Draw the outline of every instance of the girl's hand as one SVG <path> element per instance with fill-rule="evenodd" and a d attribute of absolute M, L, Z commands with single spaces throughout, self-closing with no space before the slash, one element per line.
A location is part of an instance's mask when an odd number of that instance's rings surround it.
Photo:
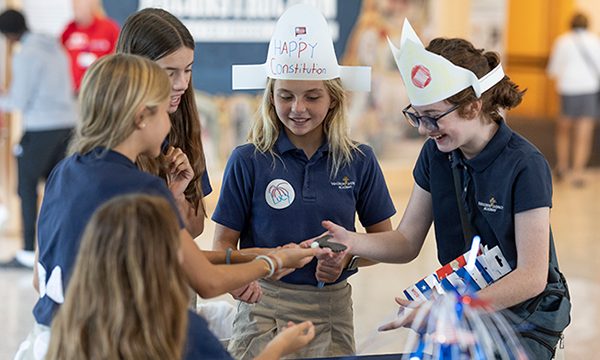
<path fill-rule="evenodd" d="M 338 279 L 342 272 L 344 268 L 344 260 L 347 250 L 338 252 L 334 252 L 327 248 L 323 248 L 317 256 L 318 261 L 315 275 L 317 280 L 324 283 L 333 283 Z"/>
<path fill-rule="evenodd" d="M 351 244 L 352 240 L 350 236 L 348 231 L 344 228 L 330 221 L 323 221 L 322 224 L 323 227 L 328 230 L 328 231 L 318 236 L 329 235 L 334 236 L 327 241 L 335 243 L 340 243 L 348 247 L 344 253 L 351 253 Z M 310 247 L 311 245 L 318 237 L 312 239 L 306 240 L 299 245 L 302 247 Z"/>
<path fill-rule="evenodd" d="M 290 247 L 286 246 L 283 248 L 279 248 L 272 252 L 271 254 L 277 257 L 282 260 L 282 268 L 286 268 L 291 269 L 300 268 L 304 266 L 311 261 L 313 257 L 317 255 L 320 249 L 308 248 L 301 248 L 300 246 L 296 246 Z"/>
<path fill-rule="evenodd" d="M 306 321 L 297 325 L 292 322 L 288 322 L 288 327 L 283 327 L 282 331 L 269 342 L 263 352 L 257 359 L 262 359 L 279 358 L 297 352 L 314 338 L 315 334 L 315 328 L 311 321 Z"/>
<path fill-rule="evenodd" d="M 230 292 L 230 293 L 234 299 L 245 302 L 251 304 L 257 303 L 261 301 L 263 295 L 261 286 L 255 280 L 253 282 L 243 287 Z"/>
<path fill-rule="evenodd" d="M 396 329 L 402 327 L 411 328 L 412 325 L 419 308 L 425 303 L 421 302 L 416 302 L 396 297 L 395 300 L 400 306 L 398 313 L 398 318 L 390 323 L 382 325 L 378 329 L 378 331 L 384 331 Z"/>
<path fill-rule="evenodd" d="M 315 275 L 317 280 L 324 283 L 332 283 L 336 281 L 342 273 L 344 267 L 343 265 L 343 261 L 331 259 L 326 259 L 324 260 L 320 260 L 318 261 Z M 338 254 L 337 252 L 332 254 Z"/>
<path fill-rule="evenodd" d="M 168 183 L 171 191 L 176 199 L 183 196 L 183 193 L 194 176 L 194 172 L 186 154 L 179 148 L 169 147 L 167 151 L 166 157 L 169 164 Z"/>

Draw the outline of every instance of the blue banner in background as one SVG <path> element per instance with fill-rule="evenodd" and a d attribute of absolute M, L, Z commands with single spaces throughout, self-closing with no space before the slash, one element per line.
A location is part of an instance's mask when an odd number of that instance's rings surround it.
<path fill-rule="evenodd" d="M 152 7 L 163 8 L 178 17 L 188 28 L 196 40 L 195 61 L 193 68 L 193 82 L 196 89 L 214 95 L 231 93 L 231 67 L 235 64 L 263 64 L 266 60 L 269 41 L 277 19 L 287 8 L 298 3 L 310 3 L 319 9 L 326 17 L 330 26 L 335 50 L 339 60 L 343 56 L 349 36 L 361 11 L 361 0 L 314 0 L 308 1 L 288 0 L 130 0 L 102 0 L 107 15 L 122 25 L 128 16 L 141 8 Z"/>

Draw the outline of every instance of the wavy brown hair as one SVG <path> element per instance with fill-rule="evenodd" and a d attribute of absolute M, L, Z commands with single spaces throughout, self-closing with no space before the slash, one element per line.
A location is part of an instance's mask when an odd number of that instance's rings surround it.
<path fill-rule="evenodd" d="M 51 341 L 46 359 L 56 360 L 155 359 L 181 359 L 187 332 L 188 317 L 187 313 L 188 297 L 184 274 L 179 263 L 180 242 L 179 237 L 179 222 L 169 202 L 162 198 L 139 194 L 114 197 L 96 210 L 85 230 L 76 262 L 64 302 L 53 321 Z"/>
<path fill-rule="evenodd" d="M 155 63 L 142 57 L 128 54 L 115 54 L 102 57 L 91 65 L 85 74 L 80 88 L 79 103 L 81 121 L 77 128 L 75 136 L 70 145 L 69 153 L 77 153 L 85 155 L 97 147 L 111 149 L 123 142 L 133 132 L 135 125 L 135 114 L 141 106 L 146 106 L 150 112 L 154 114 L 160 104 L 167 100 L 169 93 L 170 79 L 161 67 Z"/>
<path fill-rule="evenodd" d="M 505 75 L 503 79 L 481 95 L 480 99 L 477 98 L 472 87 L 469 87 L 445 100 L 452 105 L 460 105 L 458 111 L 461 116 L 466 117 L 466 105 L 478 100 L 482 101 L 482 108 L 481 113 L 487 121 L 493 121 L 499 124 L 502 119 L 500 110 L 504 109 L 509 110 L 519 105 L 525 92 L 520 90 L 518 86 Z M 465 68 L 471 71 L 480 79 L 500 64 L 500 58 L 498 54 L 494 52 L 487 52 L 482 49 L 477 49 L 473 44 L 466 40 L 458 38 L 435 38 L 429 44 L 426 49 L 447 59 L 455 65 Z"/>
<path fill-rule="evenodd" d="M 116 47 L 116 53 L 128 53 L 138 55 L 155 61 L 171 54 L 184 47 L 194 50 L 195 46 L 193 38 L 187 28 L 174 16 L 165 10 L 153 8 L 146 8 L 135 13 L 128 17 L 121 29 Z M 193 205 L 197 212 L 199 208 L 204 209 L 201 179 L 205 169 L 205 161 L 201 136 L 201 126 L 195 100 L 193 82 L 191 78 L 188 87 L 183 95 L 176 111 L 170 115 L 171 123 L 171 130 L 169 136 L 169 145 L 182 150 L 187 156 L 194 171 L 194 177 L 184 192 L 185 197 Z M 160 177 L 168 182 L 168 170 L 166 157 L 162 154 L 157 159 L 151 159 L 140 155 L 137 160 L 138 166 L 143 170 Z"/>
<path fill-rule="evenodd" d="M 362 154 L 358 147 L 359 143 L 349 138 L 349 127 L 347 109 L 347 100 L 346 93 L 339 78 L 323 81 L 331 99 L 336 101 L 335 107 L 329 110 L 323 122 L 323 129 L 329 143 L 331 155 L 328 159 L 331 177 L 335 177 L 338 171 L 352 161 L 355 150 Z M 273 158 L 275 167 L 275 160 L 278 156 L 273 152 L 273 147 L 283 126 L 277 115 L 272 99 L 276 79 L 269 78 L 257 112 L 251 122 L 251 129 L 247 140 L 256 146 L 257 151 L 264 153 L 269 152 Z"/>

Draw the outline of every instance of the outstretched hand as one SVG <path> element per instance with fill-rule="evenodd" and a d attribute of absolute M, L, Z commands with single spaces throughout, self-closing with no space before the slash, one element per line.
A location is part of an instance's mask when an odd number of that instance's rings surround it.
<path fill-rule="evenodd" d="M 270 253 L 282 260 L 282 268 L 294 269 L 303 267 L 311 261 L 313 257 L 317 255 L 319 249 L 309 248 L 303 248 L 299 246 L 289 246 L 287 245 L 282 248 L 277 248 L 274 252 Z"/>
<path fill-rule="evenodd" d="M 398 318 L 391 322 L 383 325 L 378 328 L 378 331 L 386 331 L 396 329 L 401 327 L 405 327 L 410 328 L 415 318 L 417 311 L 423 304 L 422 302 L 417 302 L 404 299 L 396 296 L 395 300 L 400 306 L 398 313 Z"/>
<path fill-rule="evenodd" d="M 344 228 L 330 221 L 322 221 L 322 226 L 328 231 L 320 236 L 327 235 L 333 236 L 327 241 L 334 243 L 340 243 L 345 245 L 348 249 L 343 253 L 346 254 L 347 252 L 351 253 L 351 238 L 349 232 Z M 304 241 L 299 245 L 302 247 L 310 247 L 311 245 L 318 237 Z"/>

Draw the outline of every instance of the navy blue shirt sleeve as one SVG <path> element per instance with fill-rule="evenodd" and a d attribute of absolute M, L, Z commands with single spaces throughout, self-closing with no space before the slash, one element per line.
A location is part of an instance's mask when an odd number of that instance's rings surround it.
<path fill-rule="evenodd" d="M 422 148 L 413 171 L 413 176 L 416 183 L 423 189 L 428 192 L 431 192 L 430 181 L 430 164 L 432 153 L 436 150 L 436 146 L 433 140 L 429 139 L 425 143 Z"/>
<path fill-rule="evenodd" d="M 212 217 L 212 221 L 237 231 L 242 231 L 246 224 L 252 206 L 253 174 L 253 169 L 251 161 L 246 162 L 242 150 L 247 148 L 247 144 L 246 147 L 239 147 L 234 150 L 227 163 L 224 173 L 221 191 L 218 203 Z M 251 154 L 248 156 L 255 156 Z"/>
<path fill-rule="evenodd" d="M 210 180 L 206 168 L 201 177 L 202 193 L 204 197 L 212 193 L 212 187 L 210 183 Z"/>
<path fill-rule="evenodd" d="M 360 149 L 365 154 L 364 159 L 366 165 L 363 179 L 359 193 L 359 197 L 356 204 L 356 210 L 362 225 L 366 227 L 374 225 L 388 219 L 394 215 L 396 211 L 387 186 L 383 173 L 371 147 L 361 145 Z M 363 157 L 360 153 L 355 156 Z"/>
<path fill-rule="evenodd" d="M 186 341 L 186 345 L 184 351 L 184 359 L 189 360 L 205 359 L 218 360 L 234 360 L 219 341 L 209 329 L 207 323 L 203 318 L 188 310 L 189 319 L 188 326 L 188 337 Z"/>
<path fill-rule="evenodd" d="M 166 185 L 164 181 L 160 178 L 156 177 L 152 182 L 148 184 L 145 191 L 149 194 L 153 194 L 164 198 L 168 200 L 172 207 L 178 219 L 179 223 L 181 229 L 185 228 L 185 225 L 182 219 L 174 199 L 173 195 Z"/>
<path fill-rule="evenodd" d="M 551 171 L 547 162 L 541 153 L 532 153 L 522 158 L 518 166 L 518 169 L 514 184 L 514 203 L 513 208 L 515 214 L 526 211 L 542 207 L 552 207 L 552 194 Z"/>

